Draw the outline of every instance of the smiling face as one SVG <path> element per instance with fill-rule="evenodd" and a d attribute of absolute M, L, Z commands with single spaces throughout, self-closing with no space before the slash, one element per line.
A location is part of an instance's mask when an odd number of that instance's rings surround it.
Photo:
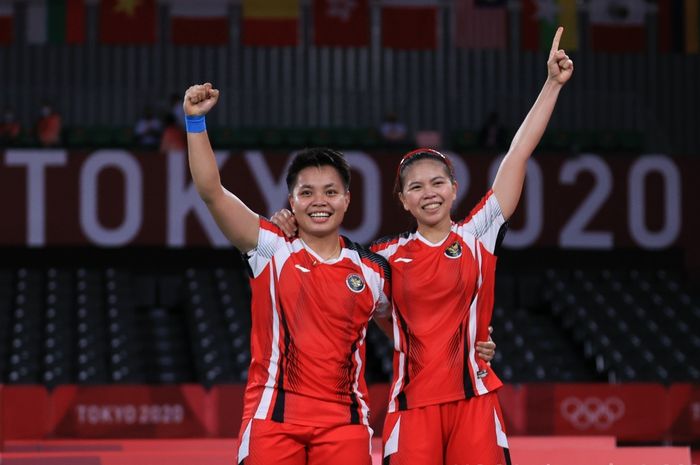
<path fill-rule="evenodd" d="M 345 188 L 339 172 L 333 166 L 325 165 L 320 167 L 312 166 L 303 169 L 298 173 L 295 185 L 289 197 L 290 204 L 298 225 L 300 236 L 309 235 L 317 237 L 325 237 L 329 235 L 337 235 L 350 201 L 350 194 Z"/>
<path fill-rule="evenodd" d="M 451 223 L 450 211 L 456 196 L 457 184 L 451 180 L 447 166 L 442 162 L 431 159 L 420 159 L 410 164 L 402 173 L 403 186 L 399 196 L 404 208 L 414 216 L 418 223 L 419 230 L 423 227 L 433 227 Z"/>

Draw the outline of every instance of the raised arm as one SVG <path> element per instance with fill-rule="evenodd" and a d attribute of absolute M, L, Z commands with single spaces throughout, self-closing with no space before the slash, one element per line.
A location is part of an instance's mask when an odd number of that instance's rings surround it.
<path fill-rule="evenodd" d="M 526 172 L 527 162 L 540 140 L 545 130 L 554 109 L 560 90 L 572 75 L 574 67 L 572 61 L 566 54 L 564 50 L 559 49 L 559 43 L 564 28 L 559 27 L 554 37 L 547 64 L 548 70 L 548 77 L 537 99 L 512 140 L 510 147 L 500 166 L 492 187 L 500 206 L 504 218 L 508 219 L 513 213 L 518 204 L 522 189 Z"/>
<path fill-rule="evenodd" d="M 200 196 L 205 203 L 221 230 L 234 246 L 244 253 L 256 247 L 258 238 L 259 226 L 259 216 L 252 211 L 237 197 L 222 186 L 219 172 L 215 157 L 203 122 L 203 116 L 217 103 L 220 92 L 209 83 L 204 84 L 191 86 L 186 92 L 183 103 L 183 107 L 188 123 L 187 137 L 189 165 L 194 183 Z M 202 120 L 198 122 L 199 116 Z"/>

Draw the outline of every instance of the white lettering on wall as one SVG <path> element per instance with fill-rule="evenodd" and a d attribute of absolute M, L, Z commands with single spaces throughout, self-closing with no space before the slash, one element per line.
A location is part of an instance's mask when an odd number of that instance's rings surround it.
<path fill-rule="evenodd" d="M 141 228 L 143 216 L 143 184 L 141 167 L 130 153 L 122 150 L 98 150 L 90 155 L 86 160 L 82 168 L 80 176 L 80 221 L 82 230 L 88 239 L 96 244 L 106 246 L 118 246 L 127 244 L 133 240 Z M 104 227 L 99 221 L 99 196 L 98 181 L 100 173 L 106 168 L 114 168 L 121 172 L 124 180 L 124 217 L 120 225 L 112 229 Z"/>
<path fill-rule="evenodd" d="M 6 165 L 11 166 L 27 166 L 26 198 L 27 206 L 27 244 L 31 246 L 45 246 L 45 222 L 46 214 L 45 209 L 46 197 L 45 192 L 46 188 L 45 169 L 51 166 L 64 166 L 67 162 L 66 150 L 31 150 L 11 149 L 6 151 Z"/>

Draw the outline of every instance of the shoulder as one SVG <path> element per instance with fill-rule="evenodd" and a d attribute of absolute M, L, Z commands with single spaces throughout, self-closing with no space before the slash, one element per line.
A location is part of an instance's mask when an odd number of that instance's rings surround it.
<path fill-rule="evenodd" d="M 369 248 L 372 252 L 379 253 L 393 246 L 398 246 L 402 240 L 407 241 L 411 235 L 415 231 L 407 231 L 402 233 L 383 237 L 372 242 L 369 246 Z"/>
<path fill-rule="evenodd" d="M 343 237 L 346 248 L 356 252 L 363 263 L 379 270 L 388 278 L 390 275 L 390 268 L 387 259 L 375 252 L 369 247 L 363 245 L 352 241 L 345 237 Z"/>

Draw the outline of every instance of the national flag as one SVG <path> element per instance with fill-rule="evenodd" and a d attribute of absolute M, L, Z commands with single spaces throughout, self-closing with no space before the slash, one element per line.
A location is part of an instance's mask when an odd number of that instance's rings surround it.
<path fill-rule="evenodd" d="M 658 27 L 659 49 L 664 52 L 677 52 L 696 53 L 700 52 L 700 9 L 698 0 L 659 0 L 658 13 Z"/>
<path fill-rule="evenodd" d="M 243 0 L 243 11 L 242 44 L 248 46 L 297 46 L 298 39 L 299 0 Z"/>
<path fill-rule="evenodd" d="M 180 45 L 226 45 L 229 40 L 228 0 L 201 0 L 194 2 L 190 0 L 173 0 L 170 4 L 170 35 L 172 43 Z"/>
<path fill-rule="evenodd" d="M 99 26 L 101 43 L 109 44 L 145 44 L 155 42 L 157 29 L 156 16 L 156 0 L 100 0 L 100 22 Z"/>
<path fill-rule="evenodd" d="M 437 0 L 386 0 L 382 1 L 381 18 L 382 42 L 383 47 L 399 49 L 435 49 L 437 45 Z"/>
<path fill-rule="evenodd" d="M 455 39 L 457 46 L 465 48 L 498 49 L 503 49 L 507 47 L 508 28 L 506 0 L 457 0 L 455 6 L 456 10 Z"/>
<path fill-rule="evenodd" d="M 26 17 L 27 42 L 34 44 L 54 43 L 83 44 L 86 39 L 86 8 L 84 0 L 38 0 L 27 4 Z"/>
<path fill-rule="evenodd" d="M 0 4 L 0 45 L 6 45 L 12 43 L 13 39 L 13 4 Z"/>
<path fill-rule="evenodd" d="M 589 16 L 591 48 L 597 51 L 620 52 L 637 52 L 645 50 L 646 46 L 646 30 L 645 32 L 647 6 L 644 0 L 591 0 L 589 6 Z"/>
<path fill-rule="evenodd" d="M 541 50 L 549 51 L 556 31 L 559 26 L 564 26 L 564 31 L 559 47 L 567 51 L 575 51 L 579 48 L 578 27 L 577 0 L 523 0 L 521 23 L 521 41 L 523 49 L 532 51 Z"/>
<path fill-rule="evenodd" d="M 318 46 L 351 47 L 367 47 L 370 42 L 370 15 L 369 0 L 314 0 L 314 43 Z"/>

